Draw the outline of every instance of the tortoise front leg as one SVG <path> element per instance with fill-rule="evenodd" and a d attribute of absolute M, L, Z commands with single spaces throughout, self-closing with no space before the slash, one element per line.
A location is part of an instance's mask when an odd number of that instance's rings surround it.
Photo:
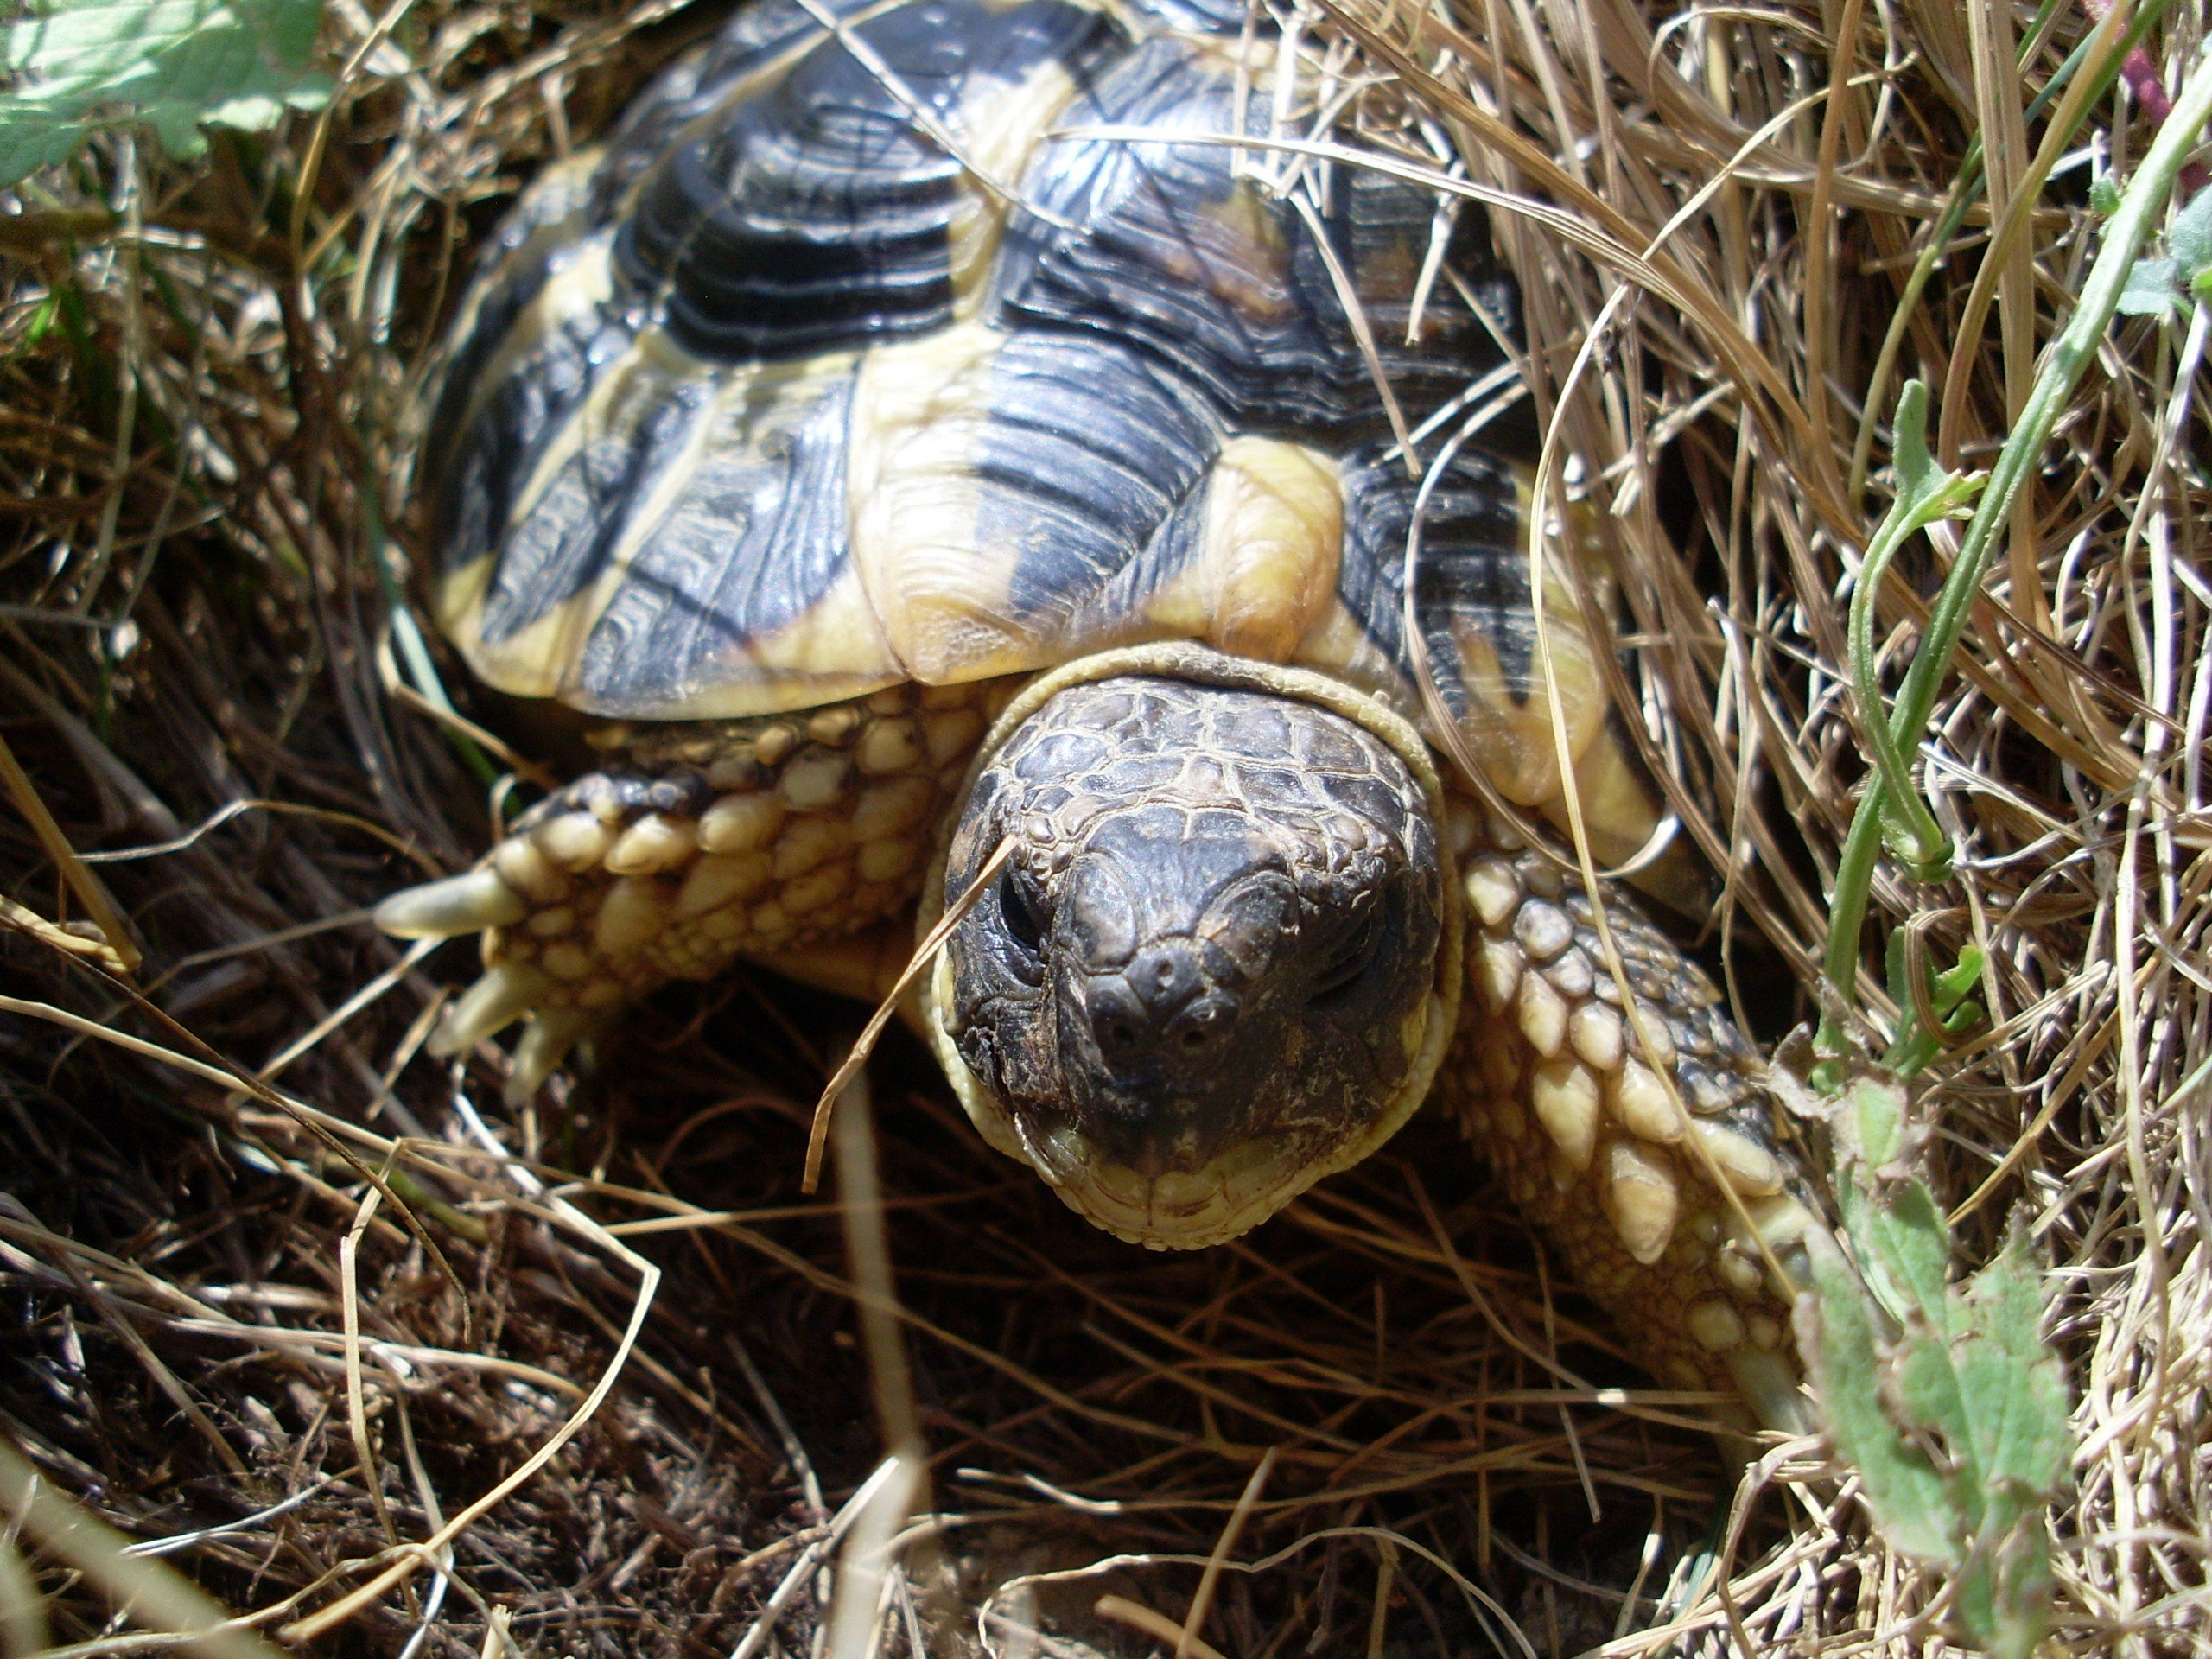
<path fill-rule="evenodd" d="M 1605 914 L 1622 960 L 1629 997 L 1608 969 L 1586 893 L 1541 854 L 1491 850 L 1472 856 L 1463 873 L 1470 919 L 1469 988 L 1459 1044 L 1442 1076 L 1471 1138 L 1586 1291 L 1613 1316 L 1639 1359 L 1670 1385 L 1740 1392 L 1769 1427 L 1796 1427 L 1802 1420 L 1789 1314 L 1796 1286 L 1809 1281 L 1803 1238 L 1819 1223 L 1815 1198 L 1782 1146 L 1758 1056 L 1728 1017 L 1712 981 L 1617 890 L 1605 893 Z"/>
<path fill-rule="evenodd" d="M 532 1094 L 576 1041 L 669 978 L 709 978 L 741 956 L 793 958 L 809 944 L 851 932 L 908 906 L 918 888 L 942 809 L 959 784 L 1001 687 L 986 683 L 950 688 L 901 687 L 797 715 L 634 729 L 619 734 L 609 766 L 575 781 L 524 814 L 491 854 L 467 873 L 396 893 L 377 910 L 378 925 L 404 938 L 481 934 L 486 972 L 451 1008 L 429 1045 L 436 1055 L 456 1054 L 518 1019 L 528 1018 L 506 1086 L 511 1100 Z"/>

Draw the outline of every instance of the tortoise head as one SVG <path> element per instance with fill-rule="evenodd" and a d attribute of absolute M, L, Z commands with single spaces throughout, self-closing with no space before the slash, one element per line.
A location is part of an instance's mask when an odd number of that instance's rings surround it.
<path fill-rule="evenodd" d="M 1011 852 L 952 933 L 933 988 L 939 1047 L 974 1118 L 995 1144 L 1032 1164 L 1080 1214 L 1121 1237 L 1158 1248 L 1192 1248 L 1236 1236 L 1325 1174 L 1366 1156 L 1420 1103 L 1452 1021 L 1459 974 L 1450 880 L 1436 826 L 1436 781 L 1415 737 L 1407 754 L 1363 722 L 1306 695 L 1319 677 L 1183 649 L 1166 659 L 1179 671 L 1046 682 L 1008 711 L 981 760 L 950 845 L 940 898 L 954 903 L 1008 841 Z M 1186 671 L 1194 660 L 1234 682 L 1224 684 Z"/>

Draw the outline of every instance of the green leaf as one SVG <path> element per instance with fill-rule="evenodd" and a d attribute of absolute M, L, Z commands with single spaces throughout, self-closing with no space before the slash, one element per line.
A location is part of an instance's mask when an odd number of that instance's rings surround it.
<path fill-rule="evenodd" d="M 2169 257 L 2136 259 L 2129 270 L 2116 304 L 2123 315 L 2171 316 L 2192 297 L 2212 291 L 2212 188 L 2200 192 L 2176 216 L 2164 236 Z"/>
<path fill-rule="evenodd" d="M 2177 260 L 2184 281 L 2191 281 L 2212 265 L 2212 188 L 2201 192 L 2177 214 L 2165 236 L 2169 252 Z"/>
<path fill-rule="evenodd" d="M 1896 1040 L 1884 1058 L 1883 1065 L 1899 1080 L 1909 1079 L 1931 1061 L 1942 1047 L 1942 1035 L 1961 1035 L 1986 1018 L 1986 1010 L 1968 995 L 1980 985 L 1986 954 L 1976 945 L 1965 946 L 1955 967 L 1929 977 L 1927 1000 L 1940 1027 L 1940 1033 L 1925 1029 L 1910 975 L 1906 929 L 1893 930 L 1885 946 L 1887 982 L 1891 998 L 1904 1014 Z"/>
<path fill-rule="evenodd" d="M 2178 302 L 2180 262 L 2173 257 L 2139 259 L 2131 269 L 2117 301 L 2117 311 L 2128 315 L 2170 315 Z"/>
<path fill-rule="evenodd" d="M 1841 1094 L 1836 1121 L 1839 1161 L 1847 1166 L 1866 1166 L 1878 1168 L 1897 1160 L 1905 1151 L 1906 1101 L 1904 1091 L 1892 1081 L 1862 1074 L 1852 1077 Z M 1839 1180 L 1839 1186 L 1855 1184 Z"/>
<path fill-rule="evenodd" d="M 1924 384 L 1914 378 L 1901 388 L 1894 421 L 1892 455 L 1898 487 L 1891 516 L 1902 521 L 1907 534 L 1948 516 L 1973 499 L 1986 480 L 1983 474 L 1963 475 L 1943 469 L 1936 461 L 1925 440 L 1929 395 Z"/>
<path fill-rule="evenodd" d="M 2050 1630 L 2055 1586 L 2050 1567 L 2050 1536 L 2039 1514 L 2029 1517 L 2018 1529 L 1999 1541 L 1994 1554 L 1992 1592 L 1983 1643 L 1997 1659 L 2031 1659 Z"/>
<path fill-rule="evenodd" d="M 1917 1324 L 1940 1336 L 1948 1332 L 1950 1322 L 1944 1293 L 1951 1246 L 1948 1224 L 1924 1184 L 1916 1181 L 1900 1184 L 1879 1197 L 1856 1183 L 1839 1196 L 1845 1228 L 1857 1247 L 1870 1288 L 1891 1318 L 1909 1326 Z"/>
<path fill-rule="evenodd" d="M 1920 1560 L 1944 1564 L 1958 1560 L 1959 1548 L 1948 1526 L 1948 1503 L 1942 1478 L 1927 1455 L 1899 1433 L 1883 1405 L 1882 1361 L 1869 1306 L 1838 1245 L 1817 1230 L 1807 1237 L 1815 1293 L 1800 1331 L 1802 1348 L 1838 1452 L 1859 1470 L 1867 1502 L 1896 1548 Z"/>
<path fill-rule="evenodd" d="M 13 183 L 35 168 L 66 160 L 84 138 L 100 126 L 143 121 L 170 155 L 190 159 L 204 150 L 203 125 L 255 130 L 272 124 L 286 109 L 315 108 L 328 97 L 329 79 L 310 67 L 321 21 L 321 0 L 48 0 L 0 33 L 0 70 L 14 85 L 0 99 L 0 186 Z"/>
<path fill-rule="evenodd" d="M 2050 1567 L 2050 1541 L 2046 1529 L 2039 1522 L 2011 1541 L 1999 1560 L 1999 1592 L 1996 1606 L 1996 1625 L 1990 1645 L 1995 1659 L 2031 1659 L 2040 1649 L 2051 1627 L 2056 1587 Z"/>
<path fill-rule="evenodd" d="M 2057 1359 L 2040 1341 L 2043 1296 L 2023 1231 L 2016 1224 L 2001 1252 L 1958 1297 L 1958 1324 L 1965 1332 L 1951 1353 L 1958 1400 L 1951 1439 L 1971 1448 L 1954 1478 L 1954 1509 L 1967 1518 L 1975 1548 L 1956 1596 L 1956 1619 L 1970 1642 L 2006 1659 L 2024 1659 L 2048 1630 L 2051 1587 L 2044 1509 L 2065 1479 L 2069 1457 L 2065 1386 Z"/>
<path fill-rule="evenodd" d="M 1980 985 L 1986 963 L 1986 955 L 1979 946 L 1964 946 L 1955 967 L 1936 976 L 1934 982 L 1934 1001 L 1938 1017 L 1944 1017 L 1947 1028 L 1956 1029 L 1947 1016 L 1965 1006 L 1965 998 Z"/>
<path fill-rule="evenodd" d="M 1969 1283 L 1963 1294 L 1965 1322 L 1974 1333 L 1974 1351 L 1961 1362 L 1968 1410 L 1985 1428 L 1983 1463 L 1986 1477 L 1996 1487 L 2015 1486 L 2039 1495 L 2056 1492 L 2066 1476 L 2071 1451 L 2065 1381 L 2058 1358 L 2040 1338 L 2044 1304 L 2041 1280 L 2031 1259 L 2024 1231 L 2015 1226 L 2001 1252 Z"/>
<path fill-rule="evenodd" d="M 1903 1087 L 1878 1073 L 1857 1072 L 1834 1095 L 1835 1195 L 1850 1256 L 1829 1236 L 1808 1237 L 1814 1291 L 1798 1313 L 1801 1345 L 1837 1452 L 1858 1467 L 1870 1513 L 1897 1550 L 1941 1568 L 1949 1581 L 1947 1629 L 1960 1643 L 2006 1659 L 2029 1659 L 2049 1630 L 2053 1586 L 2045 1510 L 2067 1478 L 2071 1454 L 2065 1382 L 2057 1357 L 2043 1343 L 2044 1291 L 2024 1230 L 2016 1222 L 1999 1255 L 1963 1287 L 1951 1285 L 1949 1224 L 1918 1166 L 1926 1134 L 1909 1122 Z M 1972 950 L 1929 986 L 1936 1018 L 1948 1025 L 1980 977 L 1980 954 Z M 1891 950 L 1892 975 L 1904 973 L 1902 949 Z"/>

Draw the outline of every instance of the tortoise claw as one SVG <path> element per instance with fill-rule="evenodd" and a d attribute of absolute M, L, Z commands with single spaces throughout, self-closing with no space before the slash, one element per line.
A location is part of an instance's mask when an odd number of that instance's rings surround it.
<path fill-rule="evenodd" d="M 557 1068 L 570 1050 L 588 1032 L 592 1023 L 589 1014 L 574 1007 L 543 1007 L 532 1013 L 513 1053 L 509 1074 L 502 1095 L 509 1108 L 518 1107 L 530 1099 Z"/>
<path fill-rule="evenodd" d="M 407 888 L 385 899 L 374 911 L 375 925 L 387 933 L 406 938 L 449 938 L 518 923 L 528 913 L 529 903 L 488 864 L 453 877 Z"/>
<path fill-rule="evenodd" d="M 459 1054 L 531 1010 L 550 988 L 553 982 L 543 972 L 527 964 L 511 961 L 494 965 L 454 1005 L 426 1046 L 434 1057 L 443 1058 Z"/>

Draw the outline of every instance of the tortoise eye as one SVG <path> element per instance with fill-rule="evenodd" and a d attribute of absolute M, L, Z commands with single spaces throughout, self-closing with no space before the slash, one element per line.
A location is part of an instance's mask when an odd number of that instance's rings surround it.
<path fill-rule="evenodd" d="M 1036 909 L 1014 869 L 1009 868 L 1001 875 L 998 886 L 998 902 L 1007 935 L 1024 954 L 1033 958 L 1041 956 L 1044 926 Z"/>
<path fill-rule="evenodd" d="M 1376 957 L 1384 936 L 1382 909 L 1378 906 L 1363 922 L 1351 931 L 1327 956 L 1316 976 L 1309 1001 L 1316 1005 L 1327 1002 L 1350 988 L 1363 977 Z"/>

